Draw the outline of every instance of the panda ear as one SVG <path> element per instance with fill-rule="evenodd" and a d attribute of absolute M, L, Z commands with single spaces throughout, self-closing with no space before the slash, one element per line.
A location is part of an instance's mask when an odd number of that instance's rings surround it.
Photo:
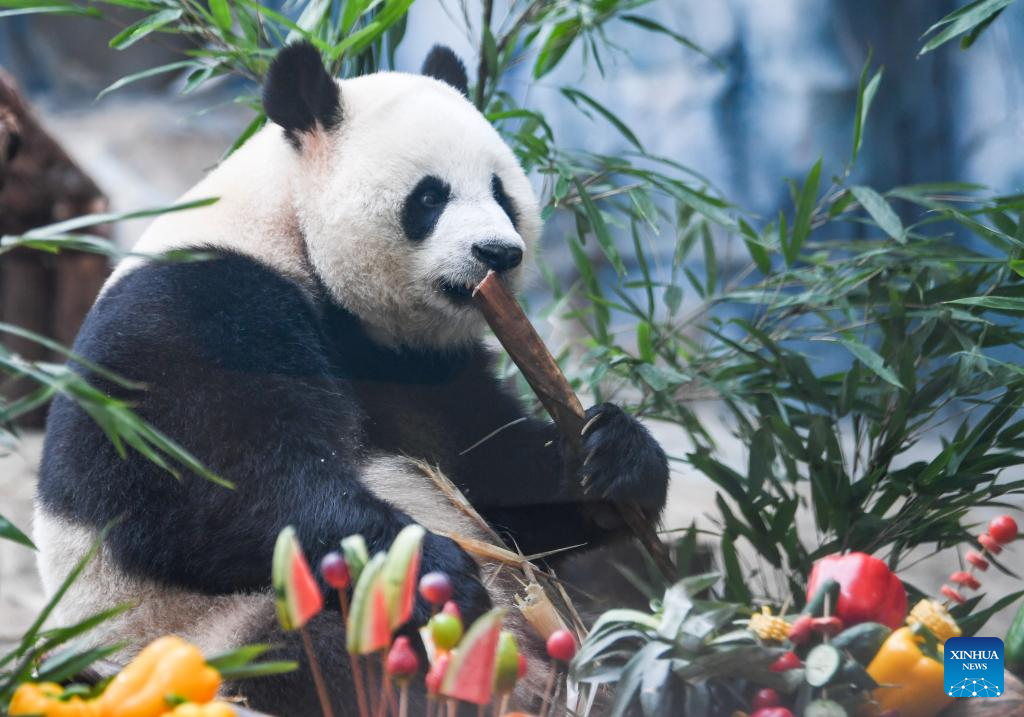
<path fill-rule="evenodd" d="M 315 132 L 318 127 L 325 131 L 329 131 L 338 125 L 342 118 L 339 86 L 328 74 L 319 53 L 313 45 L 307 42 L 301 42 L 281 49 L 269 68 L 263 91 L 263 107 L 269 119 L 283 128 L 289 141 L 297 148 L 301 145 L 301 135 Z"/>
<path fill-rule="evenodd" d="M 422 74 L 439 80 L 448 84 L 461 92 L 464 96 L 468 97 L 468 78 L 464 64 L 450 48 L 440 45 L 435 45 L 428 54 L 421 69 Z"/>

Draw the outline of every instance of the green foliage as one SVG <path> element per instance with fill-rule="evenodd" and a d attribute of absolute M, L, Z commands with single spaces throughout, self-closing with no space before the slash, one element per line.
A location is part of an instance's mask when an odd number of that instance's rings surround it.
<path fill-rule="evenodd" d="M 962 50 L 971 47 L 980 35 L 1015 0 L 976 0 L 942 18 L 927 30 L 923 37 L 931 36 L 922 47 L 919 56 L 929 52 L 957 37 L 961 37 L 960 45 Z"/>
<path fill-rule="evenodd" d="M 630 714 L 638 705 L 646 716 L 724 714 L 747 708 L 742 696 L 744 689 L 735 682 L 737 674 L 752 684 L 790 690 L 796 675 L 771 672 L 770 665 L 783 650 L 762 645 L 748 630 L 726 630 L 737 616 L 737 606 L 709 596 L 709 592 L 719 580 L 719 575 L 708 574 L 689 577 L 670 587 L 655 603 L 652 613 L 628 609 L 613 609 L 603 614 L 595 624 L 572 662 L 570 676 L 583 685 L 615 685 L 615 698 L 608 714 L 613 717 Z"/>

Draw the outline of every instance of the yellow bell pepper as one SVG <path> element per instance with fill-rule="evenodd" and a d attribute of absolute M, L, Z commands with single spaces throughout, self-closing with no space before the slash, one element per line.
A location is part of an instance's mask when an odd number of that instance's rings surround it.
<path fill-rule="evenodd" d="M 17 688 L 9 705 L 8 713 L 13 717 L 19 715 L 41 715 L 45 717 L 98 717 L 99 711 L 94 702 L 85 700 L 76 695 L 64 700 L 60 699 L 65 689 L 56 683 L 24 683 Z"/>
<path fill-rule="evenodd" d="M 172 711 L 168 698 L 180 698 L 189 702 L 204 703 L 213 699 L 222 683 L 219 673 L 207 665 L 199 649 L 176 636 L 165 636 L 151 643 L 111 681 L 97 701 L 100 708 L 99 717 L 155 717 Z"/>
<path fill-rule="evenodd" d="M 868 673 L 881 686 L 874 690 L 873 695 L 881 711 L 898 710 L 900 717 L 933 717 L 954 700 L 944 690 L 942 654 L 943 646 L 938 644 L 939 662 L 924 654 L 920 647 L 925 639 L 914 633 L 910 627 L 903 627 L 893 632 L 883 644 L 867 668 Z"/>
<path fill-rule="evenodd" d="M 190 702 L 179 705 L 170 713 L 170 717 L 236 717 L 236 713 L 229 703 L 221 701 L 215 701 L 204 704 L 199 704 Z"/>

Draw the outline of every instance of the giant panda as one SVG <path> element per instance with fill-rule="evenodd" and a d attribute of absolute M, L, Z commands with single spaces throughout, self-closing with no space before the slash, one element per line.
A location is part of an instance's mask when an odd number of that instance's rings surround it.
<path fill-rule="evenodd" d="M 255 641 L 278 645 L 277 656 L 304 661 L 299 640 L 277 628 L 269 584 L 274 540 L 284 526 L 293 524 L 312 565 L 349 534 L 363 534 L 372 552 L 386 549 L 398 531 L 415 520 L 427 529 L 420 570 L 446 572 L 467 622 L 494 604 L 510 604 L 511 583 L 495 565 L 472 558 L 446 535 L 479 536 L 482 528 L 451 503 L 421 469 L 424 463 L 444 472 L 496 531 L 525 554 L 603 543 L 623 530 L 612 509 L 621 501 L 637 502 L 655 522 L 665 502 L 668 473 L 665 453 L 642 425 L 615 405 L 601 404 L 588 409 L 581 462 L 563 448 L 553 424 L 532 418 L 496 377 L 470 290 L 490 269 L 516 289 L 541 231 L 538 202 L 512 151 L 468 100 L 465 68 L 449 49 L 435 46 L 419 75 L 386 71 L 339 81 L 329 76 L 313 46 L 298 43 L 281 50 L 267 73 L 263 101 L 270 123 L 188 192 L 183 201 L 218 196 L 216 204 L 157 218 L 135 248 L 143 255 L 190 248 L 202 255 L 194 261 L 123 260 L 103 289 L 73 346 L 77 354 L 134 382 L 130 390 L 82 364 L 76 366 L 95 386 L 134 407 L 139 414 L 235 486 L 232 491 L 191 474 L 177 480 L 133 449 L 123 458 L 98 425 L 75 403 L 58 397 L 49 411 L 34 527 L 44 587 L 51 593 L 107 525 L 99 553 L 60 604 L 57 618 L 70 622 L 126 601 L 138 605 L 98 629 L 93 640 L 126 642 L 126 657 L 159 634 L 177 632 L 210 653 Z M 319 711 L 308 671 L 240 684 L 251 706 L 278 715 L 311 715 Z M 339 715 L 353 715 L 351 684 L 337 611 L 327 609 L 309 625 Z M 418 603 L 414 619 L 422 624 L 429 608 Z"/>

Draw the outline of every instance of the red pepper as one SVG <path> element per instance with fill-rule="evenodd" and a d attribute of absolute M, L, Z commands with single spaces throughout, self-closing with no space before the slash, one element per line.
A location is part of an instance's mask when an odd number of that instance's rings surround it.
<path fill-rule="evenodd" d="M 831 613 L 842 620 L 845 627 L 864 622 L 877 622 L 895 629 L 903 624 L 907 610 L 906 592 L 899 578 L 891 572 L 883 561 L 863 553 L 855 553 L 827 556 L 817 561 L 812 570 L 808 584 L 808 599 L 815 594 L 820 584 L 831 578 L 839 583 L 840 591 L 836 606 L 832 606 Z"/>

